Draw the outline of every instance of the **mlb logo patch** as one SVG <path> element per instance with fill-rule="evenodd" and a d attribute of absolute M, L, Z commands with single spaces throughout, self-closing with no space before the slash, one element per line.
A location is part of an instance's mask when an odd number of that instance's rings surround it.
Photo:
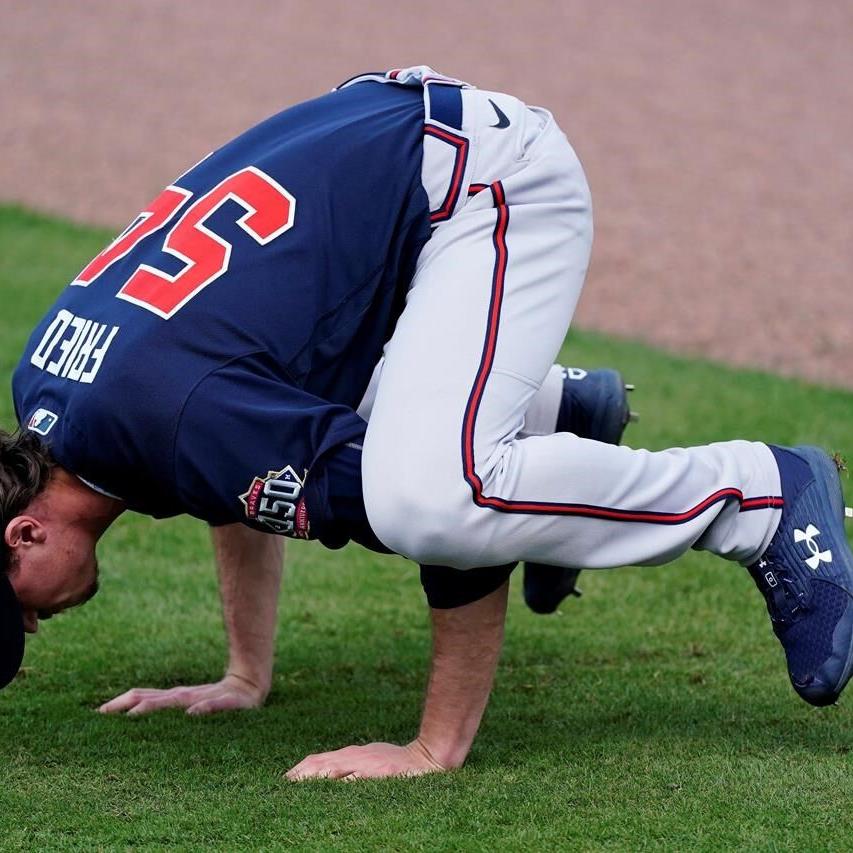
<path fill-rule="evenodd" d="M 32 415 L 26 428 L 43 436 L 48 434 L 58 420 L 58 415 L 44 408 L 40 408 Z"/>

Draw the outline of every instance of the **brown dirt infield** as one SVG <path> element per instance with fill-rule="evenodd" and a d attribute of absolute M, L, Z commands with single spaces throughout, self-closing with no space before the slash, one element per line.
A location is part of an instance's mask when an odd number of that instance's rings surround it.
<path fill-rule="evenodd" d="M 320 93 L 355 72 L 423 62 L 484 87 L 505 90 L 552 109 L 584 161 L 596 204 L 596 244 L 592 269 L 576 323 L 649 342 L 669 348 L 853 388 L 853 243 L 850 216 L 853 180 L 853 7 L 848 0 L 713 0 L 580 0 L 515 2 L 314 2 L 115 0 L 41 1 L 7 7 L 0 32 L 3 120 L 0 130 L 0 197 L 93 223 L 121 226 L 169 180 L 215 145 L 282 106 Z"/>

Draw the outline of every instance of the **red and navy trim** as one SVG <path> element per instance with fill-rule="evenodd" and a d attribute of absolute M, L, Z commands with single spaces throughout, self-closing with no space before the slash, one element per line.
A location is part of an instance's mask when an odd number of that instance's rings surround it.
<path fill-rule="evenodd" d="M 435 137 L 455 147 L 455 156 L 450 185 L 444 200 L 438 209 L 430 213 L 430 221 L 434 225 L 449 219 L 454 210 L 460 194 L 468 158 L 469 146 L 469 140 L 465 137 L 434 125 L 426 124 L 424 128 L 424 134 Z"/>
<path fill-rule="evenodd" d="M 784 499 L 780 496 L 764 496 L 766 497 L 745 498 L 741 500 L 740 512 L 743 512 L 755 510 L 772 508 L 777 509 L 782 509 L 784 505 Z"/>
<path fill-rule="evenodd" d="M 510 217 L 503 186 L 499 181 L 490 185 L 497 216 L 493 237 L 496 258 L 493 274 L 485 340 L 480 362 L 464 414 L 462 436 L 462 457 L 464 478 L 471 488 L 474 502 L 479 506 L 502 512 L 590 517 L 606 520 L 674 525 L 693 520 L 719 501 L 738 500 L 742 511 L 783 507 L 782 497 L 772 496 L 744 498 L 743 493 L 735 487 L 718 490 L 693 507 L 681 512 L 636 511 L 585 504 L 510 500 L 484 494 L 482 482 L 475 470 L 474 449 L 474 438 L 477 416 L 494 360 L 499 329 L 508 260 L 507 234 Z"/>

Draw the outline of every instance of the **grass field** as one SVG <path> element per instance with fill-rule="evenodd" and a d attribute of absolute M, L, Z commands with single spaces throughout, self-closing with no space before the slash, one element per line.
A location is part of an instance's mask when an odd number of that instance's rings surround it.
<path fill-rule="evenodd" d="M 552 618 L 527 613 L 514 584 L 503 664 L 479 738 L 465 768 L 450 775 L 403 781 L 289 784 L 281 774 L 307 753 L 370 740 L 406 740 L 415 733 L 428 655 L 428 622 L 415 567 L 400 558 L 381 558 L 353 547 L 333 553 L 309 543 L 292 544 L 280 616 L 277 669 L 272 694 L 263 710 L 198 719 L 171 712 L 134 720 L 96 715 L 93 707 L 133 685 L 163 686 L 217 678 L 225 655 L 215 580 L 204 526 L 188 519 L 160 522 L 132 515 L 121 519 L 101 547 L 102 591 L 88 607 L 48 622 L 28 646 L 25 674 L 0 696 L 0 847 L 7 849 L 151 848 L 521 850 L 564 849 L 780 850 L 853 849 L 853 694 L 836 707 L 818 710 L 804 705 L 788 686 L 781 649 L 772 636 L 762 601 L 744 569 L 693 552 L 673 566 L 582 575 L 583 597 Z M 572 334 L 562 355 L 569 364 L 620 366 L 637 385 L 635 404 L 644 418 L 629 431 L 629 443 L 656 448 L 736 437 L 758 437 L 786 444 L 810 442 L 853 454 L 853 395 L 671 356 L 587 333 Z M 0 207 L 0 373 L 4 390 L 29 331 L 59 290 L 105 242 L 110 235 Z M 0 425 L 13 425 L 7 390 L 0 394 Z"/>

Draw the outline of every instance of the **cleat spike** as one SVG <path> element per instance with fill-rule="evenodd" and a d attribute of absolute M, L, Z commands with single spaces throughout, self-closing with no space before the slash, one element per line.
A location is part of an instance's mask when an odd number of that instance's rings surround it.
<path fill-rule="evenodd" d="M 633 392 L 635 389 L 635 385 L 632 383 L 626 383 L 624 386 L 625 391 L 628 392 Z"/>
<path fill-rule="evenodd" d="M 640 417 L 639 413 L 632 411 L 629 412 L 628 421 L 631 423 L 636 423 L 639 421 Z"/>

